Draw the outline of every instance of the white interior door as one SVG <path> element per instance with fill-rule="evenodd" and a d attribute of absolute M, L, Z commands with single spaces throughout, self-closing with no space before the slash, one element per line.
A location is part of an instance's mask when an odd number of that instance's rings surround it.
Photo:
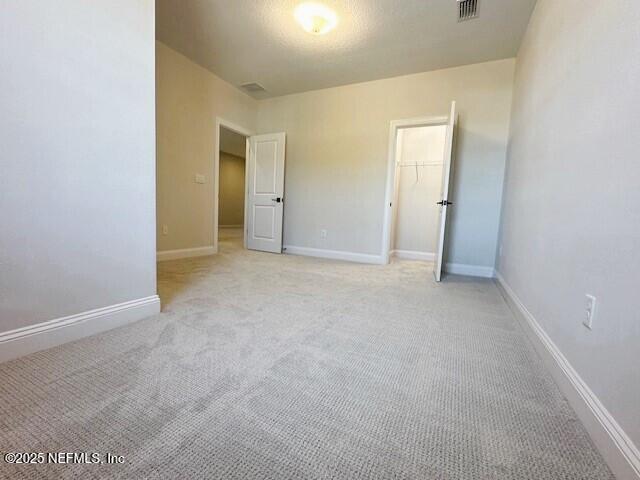
<path fill-rule="evenodd" d="M 282 253 L 282 235 L 284 191 L 285 143 L 285 133 L 275 133 L 249 137 L 248 175 L 247 220 L 247 249 L 278 253 Z"/>
<path fill-rule="evenodd" d="M 444 153 L 443 169 L 440 199 L 437 205 L 440 205 L 439 218 L 439 226 L 437 233 L 434 271 L 435 281 L 440 282 L 443 268 L 444 244 L 445 246 L 446 230 L 447 212 L 451 204 L 449 196 L 449 189 L 452 170 L 452 159 L 454 135 L 457 118 L 456 113 L 456 104 L 454 100 L 451 105 L 451 110 L 447 128 Z"/>

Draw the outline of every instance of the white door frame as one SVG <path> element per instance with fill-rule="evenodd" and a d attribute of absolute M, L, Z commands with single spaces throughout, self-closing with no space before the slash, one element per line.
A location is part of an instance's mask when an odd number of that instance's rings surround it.
<path fill-rule="evenodd" d="M 248 181 L 246 164 L 249 152 L 248 151 L 249 147 L 248 138 L 255 134 L 250 130 L 220 117 L 216 117 L 215 128 L 215 148 L 214 153 L 213 176 L 214 181 L 213 190 L 213 202 L 214 206 L 213 225 L 213 240 L 214 252 L 218 254 L 219 218 L 219 183 L 220 161 L 220 129 L 223 127 L 234 132 L 247 137 L 245 156 L 245 186 L 244 188 L 245 208 L 243 230 L 243 241 L 244 247 L 246 250 L 247 204 L 247 181 Z"/>
<path fill-rule="evenodd" d="M 397 214 L 396 187 L 396 150 L 398 134 L 399 130 L 409 128 L 428 126 L 448 125 L 449 116 L 437 116 L 435 117 L 421 117 L 390 121 L 390 128 L 388 154 L 387 177 L 384 210 L 384 216 L 382 246 L 382 251 L 381 256 L 383 264 L 388 264 L 390 260 L 391 240 L 391 236 L 393 229 L 393 223 Z"/>

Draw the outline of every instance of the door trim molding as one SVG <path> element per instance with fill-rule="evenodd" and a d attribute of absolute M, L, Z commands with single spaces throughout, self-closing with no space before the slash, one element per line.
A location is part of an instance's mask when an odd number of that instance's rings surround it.
<path fill-rule="evenodd" d="M 506 302 L 555 380 L 558 386 L 576 413 L 605 460 L 617 478 L 640 479 L 640 451 L 611 414 L 574 368 L 535 318 L 504 279 L 500 272 L 496 272 L 497 284 Z"/>
<path fill-rule="evenodd" d="M 249 146 L 248 137 L 255 135 L 251 130 L 216 115 L 215 120 L 214 147 L 214 156 L 212 169 L 213 187 L 213 204 L 214 208 L 213 217 L 213 234 L 212 245 L 214 250 L 214 254 L 218 252 L 219 223 L 219 187 L 220 157 L 220 128 L 223 127 L 246 137 L 245 162 L 245 166 L 247 161 L 249 153 Z M 247 204 L 247 187 L 248 175 L 247 168 L 245 168 L 245 189 L 244 193 L 245 199 L 245 206 L 243 230 L 244 244 L 246 250 Z"/>
<path fill-rule="evenodd" d="M 396 147 L 398 131 L 401 129 L 414 127 L 444 125 L 448 124 L 449 116 L 435 116 L 433 117 L 419 117 L 406 119 L 394 120 L 390 121 L 388 148 L 388 158 L 384 210 L 382 238 L 382 248 L 381 257 L 384 264 L 388 264 L 390 259 L 392 243 L 391 235 L 393 222 L 396 216 L 395 186 L 396 168 Z"/>
<path fill-rule="evenodd" d="M 147 297 L 87 311 L 0 333 L 0 363 L 36 352 L 54 347 L 131 323 L 156 314 L 160 312 L 160 300 L 157 294 Z"/>

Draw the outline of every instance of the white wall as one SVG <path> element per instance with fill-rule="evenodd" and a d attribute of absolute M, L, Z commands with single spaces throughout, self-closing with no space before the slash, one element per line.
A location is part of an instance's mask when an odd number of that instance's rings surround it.
<path fill-rule="evenodd" d="M 156 295 L 155 247 L 155 174 L 154 1 L 146 0 L 88 2 L 76 0 L 40 1 L 2 1 L 0 20 L 0 240 L 0 333 L 96 308 Z"/>
<path fill-rule="evenodd" d="M 258 128 L 261 133 L 283 131 L 287 133 L 285 196 L 284 242 L 289 245 L 378 255 L 382 254 L 382 234 L 390 121 L 421 116 L 442 116 L 448 114 L 451 100 L 457 100 L 460 113 L 456 162 L 453 181 L 454 194 L 448 262 L 494 267 L 506 145 L 510 113 L 514 63 L 512 59 L 466 66 L 298 94 L 260 101 L 258 108 Z M 321 239 L 320 230 L 327 229 L 327 239 Z"/>
<path fill-rule="evenodd" d="M 393 249 L 430 254 L 434 254 L 436 249 L 436 237 L 438 232 L 439 208 L 437 204 L 441 191 L 446 130 L 447 126 L 429 126 L 414 128 L 400 129 L 398 133 L 396 154 L 399 165 L 396 171 L 397 179 L 396 214 L 394 230 Z M 427 166 L 410 167 L 416 164 L 427 164 Z"/>
<path fill-rule="evenodd" d="M 640 138 L 637 127 L 640 122 L 640 3 L 628 1 L 539 0 L 518 57 L 504 199 L 499 272 L 586 383 L 636 444 L 640 444 L 640 317 L 637 300 L 640 281 Z M 586 292 L 598 298 L 597 314 L 591 331 L 583 327 Z"/>
<path fill-rule="evenodd" d="M 220 151 L 220 173 L 219 196 L 219 226 L 242 226 L 244 222 L 245 177 L 245 159 L 238 156 L 233 155 Z"/>
<path fill-rule="evenodd" d="M 157 46 L 157 176 L 158 251 L 162 251 L 210 246 L 214 244 L 213 224 L 214 220 L 213 168 L 215 147 L 215 124 L 217 116 L 250 130 L 254 130 L 258 102 L 237 89 L 158 41 Z M 207 183 L 199 184 L 194 181 L 196 173 L 205 175 Z M 162 235 L 162 225 L 168 225 L 168 235 Z"/>

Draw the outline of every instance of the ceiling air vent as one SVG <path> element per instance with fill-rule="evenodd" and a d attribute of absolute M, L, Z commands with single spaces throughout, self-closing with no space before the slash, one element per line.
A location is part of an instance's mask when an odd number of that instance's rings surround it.
<path fill-rule="evenodd" d="M 254 82 L 252 83 L 246 83 L 241 85 L 240 87 L 246 91 L 250 93 L 259 93 L 266 92 L 266 89 L 259 84 Z"/>
<path fill-rule="evenodd" d="M 458 6 L 458 21 L 463 21 L 472 19 L 477 17 L 478 13 L 477 9 L 479 0 L 457 0 Z"/>

